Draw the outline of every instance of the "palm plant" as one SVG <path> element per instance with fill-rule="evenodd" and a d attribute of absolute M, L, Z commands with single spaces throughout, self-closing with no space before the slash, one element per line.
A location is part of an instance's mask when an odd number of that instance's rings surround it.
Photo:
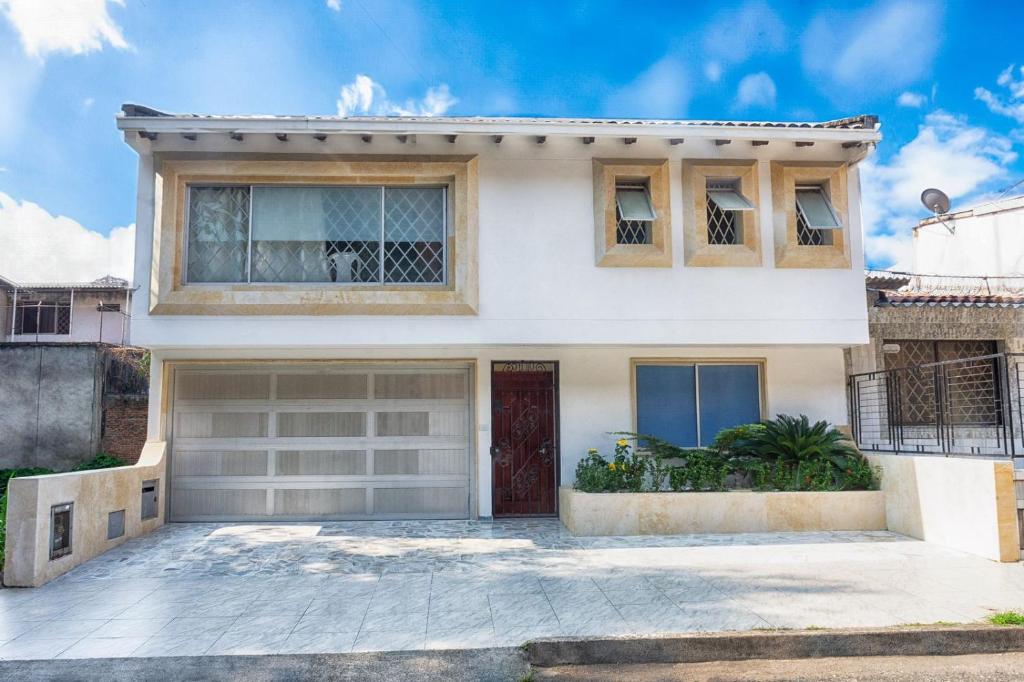
<path fill-rule="evenodd" d="M 851 470 L 861 459 L 860 453 L 842 432 L 824 421 L 811 424 L 806 414 L 795 417 L 787 415 L 778 415 L 776 419 L 762 422 L 763 429 L 753 431 L 733 444 L 734 449 L 750 454 L 767 461 L 780 461 L 794 467 L 794 477 L 799 476 L 799 472 L 807 466 L 815 463 L 826 462 L 831 466 L 837 480 L 842 472 Z"/>

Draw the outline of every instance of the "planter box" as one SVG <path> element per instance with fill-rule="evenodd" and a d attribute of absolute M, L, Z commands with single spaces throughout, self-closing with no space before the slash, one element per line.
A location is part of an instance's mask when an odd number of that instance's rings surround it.
<path fill-rule="evenodd" d="M 581 536 L 615 536 L 669 534 L 798 531 L 883 530 L 887 528 L 884 492 L 880 491 L 794 492 L 625 493 L 582 493 L 568 486 L 559 489 L 560 518 L 571 534 Z"/>

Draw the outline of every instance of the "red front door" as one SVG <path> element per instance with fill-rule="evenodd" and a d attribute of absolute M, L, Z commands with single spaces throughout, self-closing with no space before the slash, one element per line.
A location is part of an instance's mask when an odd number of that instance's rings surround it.
<path fill-rule="evenodd" d="M 552 516 L 557 514 L 558 462 L 557 397 L 557 362 L 495 362 L 492 367 L 492 476 L 494 516 Z"/>

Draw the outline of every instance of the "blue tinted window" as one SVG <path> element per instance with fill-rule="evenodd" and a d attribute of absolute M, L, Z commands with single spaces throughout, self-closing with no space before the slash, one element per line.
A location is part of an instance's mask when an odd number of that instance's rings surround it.
<path fill-rule="evenodd" d="M 696 392 L 695 367 L 691 365 L 637 365 L 636 371 L 637 432 L 642 434 L 652 435 L 680 446 L 697 446 Z"/>
<path fill-rule="evenodd" d="M 699 375 L 700 421 L 701 446 L 710 445 L 717 433 L 723 429 L 743 424 L 752 423 L 760 421 L 760 398 L 758 380 L 758 367 L 754 365 L 703 365 L 698 368 Z"/>

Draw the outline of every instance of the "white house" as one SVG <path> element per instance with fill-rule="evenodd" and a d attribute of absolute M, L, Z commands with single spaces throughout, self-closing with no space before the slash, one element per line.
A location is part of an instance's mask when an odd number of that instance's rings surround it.
<path fill-rule="evenodd" d="M 99 342 L 126 346 L 130 341 L 130 319 L 128 314 L 132 293 L 131 285 L 123 279 L 108 276 L 87 282 L 35 283 L 18 283 L 0 276 L 0 341 L 64 343 Z"/>
<path fill-rule="evenodd" d="M 556 486 L 573 482 L 575 466 L 589 447 L 609 448 L 613 432 L 639 430 L 690 445 L 707 444 L 722 427 L 786 412 L 846 423 L 843 347 L 867 343 L 858 164 L 881 138 L 875 116 L 816 123 L 548 119 L 171 115 L 127 104 L 117 123 L 139 158 L 133 343 L 153 349 L 149 438 L 169 441 L 168 520 L 383 518 L 458 518 L 556 514 Z"/>

